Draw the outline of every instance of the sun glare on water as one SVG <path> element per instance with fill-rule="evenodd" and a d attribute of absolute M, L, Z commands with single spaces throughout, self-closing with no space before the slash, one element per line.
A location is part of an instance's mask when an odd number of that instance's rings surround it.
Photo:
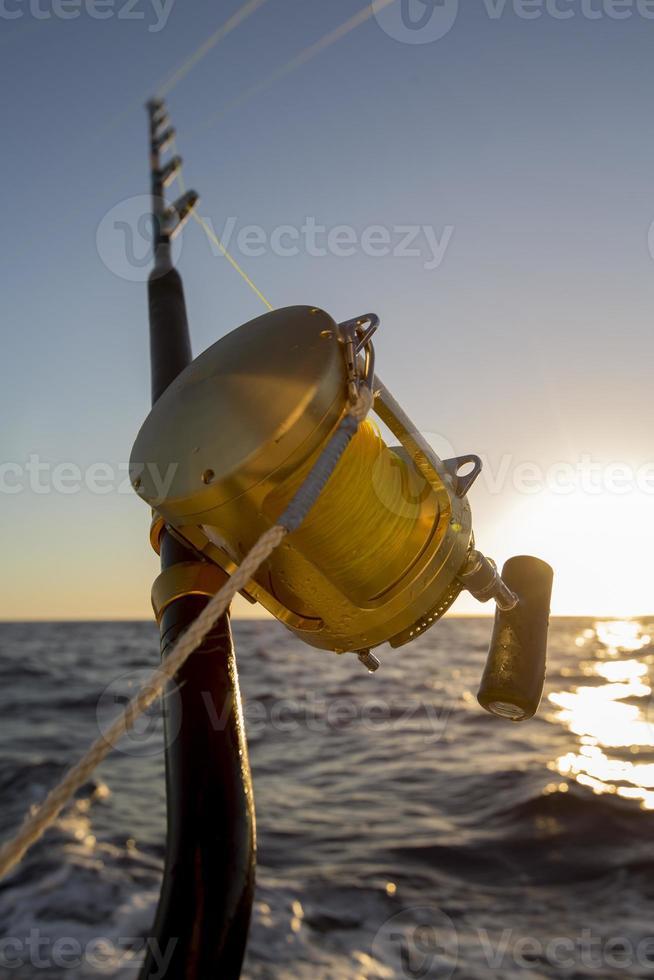
<path fill-rule="evenodd" d="M 648 760 L 654 758 L 654 709 L 650 676 L 654 660 L 654 655 L 646 653 L 653 641 L 641 622 L 628 620 L 595 623 L 593 628 L 584 630 L 576 639 L 577 647 L 590 658 L 581 661 L 579 668 L 587 683 L 549 694 L 549 702 L 556 710 L 550 719 L 566 726 L 578 739 L 578 748 L 558 758 L 549 765 L 552 770 L 589 788 L 598 794 L 611 794 L 638 801 L 644 809 L 654 810 L 654 762 Z"/>

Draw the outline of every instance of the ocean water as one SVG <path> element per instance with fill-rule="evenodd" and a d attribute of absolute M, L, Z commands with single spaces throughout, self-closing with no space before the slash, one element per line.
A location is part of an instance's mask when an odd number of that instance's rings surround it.
<path fill-rule="evenodd" d="M 546 691 L 538 718 L 519 726 L 490 717 L 474 700 L 490 634 L 490 619 L 448 619 L 401 651 L 382 651 L 382 669 L 369 676 L 354 657 L 339 658 L 306 648 L 275 622 L 234 623 L 255 787 L 259 842 L 258 888 L 244 977 L 254 980 L 358 980 L 362 978 L 434 978 L 654 977 L 654 712 L 650 704 L 654 648 L 654 621 L 553 620 Z M 143 942 L 152 924 L 162 866 L 165 807 L 161 724 L 156 712 L 101 767 L 96 776 L 0 888 L 0 978 L 137 977 Z M 158 657 L 157 632 L 150 623 L 1 624 L 0 628 L 1 834 L 8 837 L 28 806 L 38 802 Z"/>

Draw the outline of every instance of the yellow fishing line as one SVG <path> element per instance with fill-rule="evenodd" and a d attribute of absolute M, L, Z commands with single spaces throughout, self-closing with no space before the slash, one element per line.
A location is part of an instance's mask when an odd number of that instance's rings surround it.
<path fill-rule="evenodd" d="M 176 86 L 214 47 L 246 19 L 263 5 L 267 0 L 247 0 L 234 14 L 199 46 L 157 90 L 157 94 L 162 97 L 170 93 Z"/>
<path fill-rule="evenodd" d="M 202 217 L 193 209 L 192 216 L 197 221 L 204 230 L 207 236 L 218 248 L 222 254 L 255 294 L 268 310 L 274 310 L 273 306 L 226 248 L 212 229 L 207 224 Z"/>
<path fill-rule="evenodd" d="M 353 30 L 370 19 L 376 11 L 383 8 L 398 0 L 379 0 L 375 9 L 370 2 L 350 18 L 305 49 L 263 81 L 248 89 L 236 100 L 225 107 L 218 115 L 211 118 L 206 125 L 210 125 L 232 108 L 269 87 L 276 81 L 310 61 L 321 52 L 341 39 Z M 257 10 L 267 0 L 249 0 L 245 4 L 200 46 L 160 88 L 158 94 L 162 96 L 168 93 L 221 40 L 245 19 Z M 192 216 L 203 229 L 209 240 L 213 242 L 219 250 L 268 310 L 274 310 L 273 306 L 267 299 L 205 221 L 193 209 Z M 181 167 L 178 176 L 182 193 L 186 193 Z"/>
<path fill-rule="evenodd" d="M 293 547 L 318 566 L 336 587 L 346 592 L 351 599 L 365 604 L 397 582 L 421 553 L 431 538 L 439 510 L 436 494 L 421 475 L 384 442 L 376 425 L 366 420 L 351 441 L 324 490 L 298 530 L 292 533 Z M 305 479 L 314 460 L 310 459 L 267 499 L 265 508 L 276 515 Z"/>
<path fill-rule="evenodd" d="M 248 0 L 231 17 L 214 32 L 163 81 L 154 86 L 149 86 L 147 90 L 124 109 L 117 113 L 95 133 L 92 139 L 100 139 L 106 136 L 133 111 L 144 103 L 155 92 L 160 97 L 169 94 L 203 58 L 221 41 L 268 0 Z M 4 45 L 6 39 L 0 42 L 0 46 Z M 45 21 L 37 21 L 38 25 Z"/>
<path fill-rule="evenodd" d="M 309 62 L 320 53 L 343 38 L 352 31 L 367 21 L 376 13 L 398 0 L 379 0 L 375 7 L 369 3 L 346 21 L 303 50 L 288 62 L 277 69 L 265 79 L 242 92 L 240 96 L 225 105 L 218 113 L 214 114 L 207 119 L 205 126 L 210 127 L 231 110 L 241 105 L 252 97 L 265 91 L 277 81 Z"/>
<path fill-rule="evenodd" d="M 203 229 L 208 238 L 213 242 L 222 254 L 268 310 L 274 310 L 273 306 L 263 294 L 256 285 L 223 244 L 213 230 L 197 212 L 195 208 L 191 211 L 192 216 Z M 178 172 L 178 180 L 182 194 L 186 193 L 186 187 L 181 166 Z M 174 148 L 176 152 L 175 144 Z"/>

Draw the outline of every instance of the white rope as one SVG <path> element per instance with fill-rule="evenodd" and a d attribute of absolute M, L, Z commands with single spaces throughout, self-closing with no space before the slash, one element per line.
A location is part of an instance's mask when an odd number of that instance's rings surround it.
<path fill-rule="evenodd" d="M 299 525 L 315 502 L 350 440 L 372 406 L 373 396 L 368 388 L 362 387 L 356 402 L 352 405 L 298 492 L 276 524 L 261 536 L 234 573 L 214 596 L 178 640 L 165 660 L 150 676 L 109 729 L 94 741 L 82 758 L 72 767 L 39 807 L 29 812 L 17 834 L 0 848 L 0 878 L 4 877 L 23 857 L 27 851 L 56 819 L 62 809 L 139 717 L 162 693 L 167 685 L 190 656 L 200 645 L 238 592 L 246 586 L 262 563 L 270 556 L 287 534 Z"/>

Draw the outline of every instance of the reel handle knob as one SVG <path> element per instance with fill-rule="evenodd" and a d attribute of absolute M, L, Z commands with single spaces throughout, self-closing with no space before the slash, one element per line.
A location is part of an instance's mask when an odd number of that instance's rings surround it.
<path fill-rule="evenodd" d="M 479 704 L 492 714 L 515 721 L 526 720 L 534 715 L 540 702 L 545 678 L 547 640 L 553 571 L 546 562 L 531 556 L 518 556 L 509 559 L 504 565 L 501 576 L 503 581 L 518 598 L 518 603 L 510 610 L 497 609 L 488 657 L 478 695 Z"/>

